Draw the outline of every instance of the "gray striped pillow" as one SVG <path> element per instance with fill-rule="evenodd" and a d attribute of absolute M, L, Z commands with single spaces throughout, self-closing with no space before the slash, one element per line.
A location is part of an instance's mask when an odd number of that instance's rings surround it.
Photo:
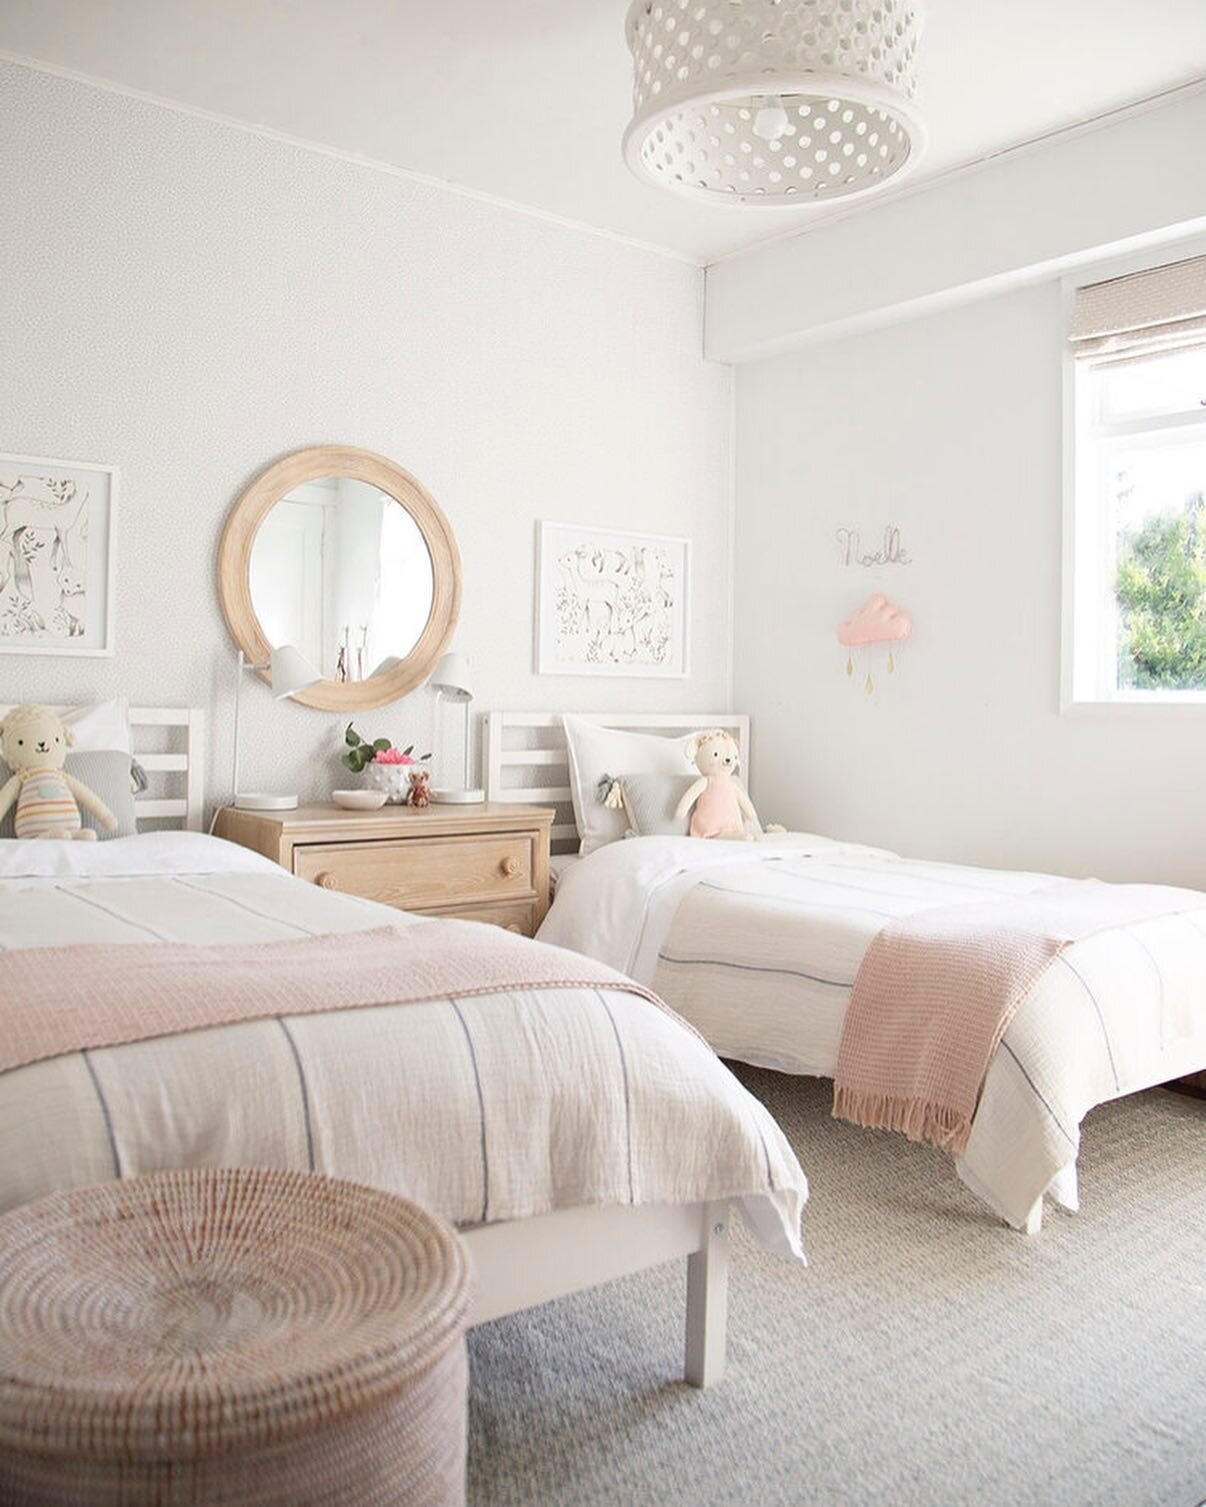
<path fill-rule="evenodd" d="M 109 809 L 117 819 L 118 825 L 114 831 L 105 830 L 93 815 L 81 807 L 82 825 L 95 831 L 100 839 L 136 835 L 136 816 L 131 786 L 132 760 L 128 753 L 111 750 L 68 751 L 63 769 L 90 789 Z M 0 839 L 15 838 L 15 803 L 0 823 Z M 9 769 L 0 760 L 1 785 L 9 778 Z"/>

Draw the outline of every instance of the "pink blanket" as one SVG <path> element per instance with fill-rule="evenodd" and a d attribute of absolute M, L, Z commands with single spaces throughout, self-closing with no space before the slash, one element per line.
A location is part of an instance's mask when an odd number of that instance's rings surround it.
<path fill-rule="evenodd" d="M 840 1044 L 834 1094 L 834 1115 L 868 1127 L 902 1131 L 913 1140 L 926 1139 L 959 1155 L 965 1149 L 988 1066 L 1015 1012 L 1065 946 L 1101 931 L 1206 907 L 1206 894 L 1168 887 L 1069 881 L 1032 894 L 928 910 L 889 924 L 874 938 L 858 970 Z"/>
<path fill-rule="evenodd" d="M 230 947 L 170 943 L 94 944 L 0 952 L 0 1072 L 73 1051 L 119 1045 L 161 1036 L 256 1019 L 519 990 L 571 987 L 618 989 L 643 996 L 673 1015 L 657 998 L 611 968 L 580 955 L 515 936 L 499 928 L 450 919 L 419 922 L 402 927 Z"/>

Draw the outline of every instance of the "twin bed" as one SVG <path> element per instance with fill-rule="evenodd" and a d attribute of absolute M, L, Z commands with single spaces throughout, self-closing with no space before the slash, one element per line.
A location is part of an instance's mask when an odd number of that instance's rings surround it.
<path fill-rule="evenodd" d="M 123 947 L 153 968 L 153 949 L 202 944 L 238 952 L 262 948 L 261 969 L 309 936 L 451 927 L 452 948 L 462 923 L 425 920 L 307 884 L 248 851 L 202 834 L 198 777 L 201 717 L 149 710 L 131 714 L 135 735 L 174 723 L 185 740 L 183 751 L 135 754 L 146 767 L 184 781 L 184 796 L 145 798 L 138 815 L 184 823 L 186 830 L 149 832 L 99 843 L 0 842 L 0 964 L 17 977 L 19 950 L 52 949 L 79 1017 L 75 1049 L 12 1065 L 0 1075 L 0 1212 L 60 1188 L 172 1166 L 255 1165 L 319 1170 L 411 1196 L 459 1225 L 475 1257 L 478 1280 L 476 1323 L 669 1259 L 687 1257 L 686 1376 L 698 1386 L 716 1380 L 723 1368 L 727 1221 L 735 1203 L 767 1246 L 798 1258 L 805 1177 L 776 1123 L 689 1028 L 624 985 L 478 989 L 441 999 L 292 1016 L 286 1012 L 89 1048 L 84 1024 L 99 962 Z M 24 1003 L 11 987 L 0 998 L 14 1028 Z M 522 956 L 535 945 L 507 937 Z"/>
<path fill-rule="evenodd" d="M 853 984 L 868 946 L 886 925 L 940 908 L 1042 894 L 1058 884 L 1057 877 L 910 860 L 879 850 L 805 834 L 785 834 L 745 844 L 656 835 L 608 843 L 585 855 L 556 858 L 557 898 L 538 936 L 604 961 L 653 989 L 704 1035 L 721 1057 L 797 1074 L 834 1077 Z M 1017 1229 L 1039 1230 L 1045 1194 L 1069 1210 L 1078 1207 L 1076 1164 L 1082 1118 L 1096 1105 L 1206 1067 L 1206 898 L 1205 893 L 1174 913 L 1102 930 L 1065 948 L 1021 1002 L 990 1062 L 967 1143 L 955 1164 L 960 1177 L 993 1211 Z M 560 716 L 549 713 L 496 713 L 489 718 L 489 789 L 492 800 L 530 798 L 531 771 L 539 770 L 542 798 L 570 811 L 572 778 Z M 620 717 L 591 714 L 590 722 L 670 738 L 708 725 L 726 727 L 749 759 L 749 721 L 729 716 Z M 554 828 L 564 847 L 576 847 L 578 832 L 569 814 Z"/>

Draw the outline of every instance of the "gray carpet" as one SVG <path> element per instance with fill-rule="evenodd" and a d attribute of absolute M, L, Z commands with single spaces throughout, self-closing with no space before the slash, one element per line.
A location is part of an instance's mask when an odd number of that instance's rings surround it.
<path fill-rule="evenodd" d="M 862 1131 L 829 1119 L 829 1085 L 743 1068 L 740 1075 L 783 1124 L 808 1170 L 812 1191 L 804 1226 L 809 1269 L 764 1254 L 737 1223 L 730 1286 L 729 1370 L 719 1388 L 700 1393 L 679 1382 L 684 1275 L 677 1263 L 484 1326 L 471 1336 L 470 1501 L 474 1504 L 657 1504 L 822 1504 L 826 1507 L 1194 1507 L 1206 1498 L 1206 1103 L 1158 1089 L 1096 1110 L 1083 1126 L 1080 1215 L 1048 1210 L 1042 1235 L 1029 1240 L 998 1225 L 958 1182 L 940 1154 L 893 1136 Z"/>

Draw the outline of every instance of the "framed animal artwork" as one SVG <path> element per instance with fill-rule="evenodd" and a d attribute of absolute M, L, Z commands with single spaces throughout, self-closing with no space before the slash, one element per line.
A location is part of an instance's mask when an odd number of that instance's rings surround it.
<path fill-rule="evenodd" d="M 536 667 L 539 674 L 682 678 L 688 673 L 690 544 L 689 540 L 548 522 L 538 524 Z"/>
<path fill-rule="evenodd" d="M 114 530 L 117 486 L 117 469 L 105 465 L 0 454 L 0 653 L 107 656 L 113 653 Z"/>

